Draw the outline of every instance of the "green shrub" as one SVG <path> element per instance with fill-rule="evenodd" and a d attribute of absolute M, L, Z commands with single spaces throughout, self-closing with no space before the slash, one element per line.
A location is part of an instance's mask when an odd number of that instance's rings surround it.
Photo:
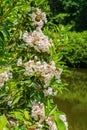
<path fill-rule="evenodd" d="M 37 27 L 34 22 L 39 23 L 37 22 L 42 20 L 42 25 L 46 22 L 46 18 L 42 17 L 42 13 L 40 10 L 36 9 L 37 6 L 42 8 L 42 10 L 46 10 L 49 16 L 49 7 L 46 0 L 41 1 L 37 0 L 36 1 L 32 0 L 25 2 L 25 0 L 13 1 L 8 0 L 4 0 L 1 4 L 1 8 L 0 29 L 0 42 L 1 40 L 0 48 L 0 52 L 2 57 L 0 57 L 0 130 L 6 129 L 7 130 L 22 130 L 41 129 L 45 130 L 53 128 L 61 130 L 66 130 L 66 120 L 65 122 L 66 117 L 63 113 L 58 110 L 57 105 L 55 105 L 53 101 L 53 96 L 58 93 L 57 92 L 57 91 L 61 92 L 63 88 L 63 86 L 61 82 L 60 77 L 62 71 L 59 67 L 55 65 L 54 59 L 55 59 L 54 51 L 54 47 L 51 40 L 45 35 L 43 33 L 40 26 Z M 36 15 L 34 21 L 31 19 L 30 15 L 33 11 L 35 15 Z M 40 11 L 41 15 L 37 13 Z M 26 30 L 27 32 L 24 31 Z"/>
<path fill-rule="evenodd" d="M 50 8 L 51 8 L 53 23 L 67 25 L 73 25 L 73 30 L 82 31 L 82 30 L 86 30 L 87 28 L 87 12 L 86 14 L 87 10 L 87 1 L 85 0 L 77 0 L 79 1 L 73 0 L 75 1 L 71 0 L 48 0 L 49 2 Z"/>
<path fill-rule="evenodd" d="M 70 67 L 87 67 L 87 31 L 80 32 L 76 33 L 78 32 L 72 32 L 69 30 L 73 27 L 71 26 L 65 26 L 65 27 L 62 25 L 58 25 L 58 26 L 52 23 L 48 23 L 49 25 L 44 28 L 44 32 L 50 37 L 52 36 L 53 39 L 55 44 L 55 49 L 54 47 L 55 54 L 54 59 L 57 64 L 58 64 L 58 61 L 60 65 L 61 63 L 63 67 L 64 63 L 65 64 L 69 66 Z"/>
<path fill-rule="evenodd" d="M 65 46 L 64 47 L 61 54 L 63 55 L 62 59 L 65 63 L 66 62 L 67 65 L 71 67 L 87 67 L 87 32 L 85 31 L 80 33 L 72 32 L 68 32 L 67 35 L 68 39 L 68 43 L 63 45 Z"/>

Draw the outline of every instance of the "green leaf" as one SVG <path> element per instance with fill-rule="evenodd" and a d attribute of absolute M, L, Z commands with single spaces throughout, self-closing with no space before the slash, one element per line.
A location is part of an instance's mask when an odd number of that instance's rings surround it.
<path fill-rule="evenodd" d="M 25 118 L 28 120 L 30 119 L 30 116 L 28 111 L 24 111 Z"/>
<path fill-rule="evenodd" d="M 6 28 L 7 27 L 3 27 L 3 29 L 2 29 L 8 39 L 10 38 L 10 34 Z"/>
<path fill-rule="evenodd" d="M 55 112 L 54 116 L 58 129 L 59 130 L 66 130 L 66 127 L 64 123 L 59 117 L 60 114 L 57 112 Z"/>
<path fill-rule="evenodd" d="M 3 9 L 4 8 L 0 7 L 0 16 L 3 16 Z"/>
<path fill-rule="evenodd" d="M 20 111 L 15 111 L 11 114 L 13 114 L 13 117 L 14 115 L 17 120 L 22 120 L 23 118 L 23 113 Z"/>
<path fill-rule="evenodd" d="M 61 119 L 58 118 L 57 121 L 58 122 L 58 126 L 59 130 L 66 130 L 66 127 L 64 123 Z"/>
<path fill-rule="evenodd" d="M 1 116 L 0 117 L 0 130 L 8 130 L 8 127 L 5 126 L 8 126 L 8 122 L 6 117 L 5 116 L 5 115 Z"/>
<path fill-rule="evenodd" d="M 47 107 L 49 111 L 50 109 L 50 100 L 47 100 Z"/>
<path fill-rule="evenodd" d="M 25 126 L 24 125 L 20 127 L 19 130 L 27 130 Z"/>
<path fill-rule="evenodd" d="M 54 114 L 57 109 L 57 106 L 55 106 L 51 111 L 49 114 L 50 115 Z"/>
<path fill-rule="evenodd" d="M 13 106 L 18 103 L 18 102 L 22 96 L 18 95 L 19 96 L 15 97 L 14 102 L 13 100 L 12 106 Z"/>
<path fill-rule="evenodd" d="M 4 126 L 3 130 L 11 130 L 9 128 L 5 127 Z"/>
<path fill-rule="evenodd" d="M 9 26 L 13 26 L 13 23 L 11 21 L 7 20 L 6 19 L 5 24 L 6 26 L 11 25 Z"/>
<path fill-rule="evenodd" d="M 3 47 L 4 45 L 2 41 L 0 39 L 0 46 Z"/>
<path fill-rule="evenodd" d="M 2 32 L 0 30 L 0 36 L 2 40 L 4 40 L 4 36 Z"/>
<path fill-rule="evenodd" d="M 25 126 L 24 125 L 22 126 L 15 126 L 11 129 L 14 130 L 27 130 Z"/>
<path fill-rule="evenodd" d="M 0 66 L 4 66 L 8 63 L 5 61 L 1 61 L 0 59 Z"/>
<path fill-rule="evenodd" d="M 19 130 L 19 127 L 17 126 L 15 126 L 11 129 L 14 130 Z"/>

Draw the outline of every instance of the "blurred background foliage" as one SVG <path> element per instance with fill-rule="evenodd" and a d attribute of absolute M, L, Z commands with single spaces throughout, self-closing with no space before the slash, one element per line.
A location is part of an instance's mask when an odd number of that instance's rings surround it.
<path fill-rule="evenodd" d="M 77 0 L 79 1 L 75 0 L 62 0 L 64 1 L 60 0 L 48 0 L 49 2 L 49 4 L 51 8 L 52 14 L 54 17 L 54 23 L 59 24 L 59 23 L 61 24 L 68 25 L 66 24 L 71 24 L 73 25 L 73 29 L 72 27 L 73 31 L 74 29 L 78 31 L 82 31 L 87 29 L 87 1 L 85 0 Z"/>

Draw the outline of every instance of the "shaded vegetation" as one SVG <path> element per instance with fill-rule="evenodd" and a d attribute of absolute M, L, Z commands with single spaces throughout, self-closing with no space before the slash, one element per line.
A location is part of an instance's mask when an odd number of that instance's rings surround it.
<path fill-rule="evenodd" d="M 85 0 L 77 0 L 79 1 L 73 0 L 75 1 L 71 0 L 62 0 L 64 1 L 60 0 L 49 0 L 49 4 L 51 8 L 52 15 L 54 16 L 53 22 L 57 24 L 61 24 L 65 25 L 70 24 L 73 26 L 72 30 L 82 31 L 87 29 L 87 1 Z"/>

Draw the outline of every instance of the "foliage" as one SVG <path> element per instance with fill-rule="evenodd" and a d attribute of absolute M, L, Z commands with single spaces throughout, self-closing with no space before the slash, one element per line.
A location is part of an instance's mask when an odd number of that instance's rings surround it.
<path fill-rule="evenodd" d="M 48 2 L 45 0 L 41 1 L 37 0 L 36 1 L 32 0 L 27 1 L 23 0 L 15 1 L 17 0 L 1 0 L 0 3 L 1 6 L 0 11 L 0 64 L 0 130 L 6 129 L 7 130 L 11 129 L 14 130 L 25 130 L 30 129 L 28 130 L 34 129 L 34 130 L 38 129 L 42 129 L 44 130 L 49 129 L 50 123 L 49 125 L 49 120 L 56 127 L 60 130 L 64 129 L 65 130 L 66 128 L 64 121 L 59 116 L 65 113 L 60 113 L 53 101 L 53 95 L 52 91 L 51 94 L 47 96 L 49 97 L 45 97 L 43 92 L 44 88 L 44 84 L 43 77 L 41 77 L 41 73 L 35 73 L 35 74 L 31 76 L 25 74 L 26 68 L 26 64 L 29 60 L 37 62 L 41 61 L 42 64 L 47 63 L 46 65 L 50 66 L 51 65 L 50 61 L 54 59 L 54 48 L 50 48 L 51 52 L 51 55 L 47 53 L 43 53 L 42 51 L 37 51 L 33 48 L 29 46 L 26 46 L 24 41 L 23 41 L 22 37 L 24 33 L 23 31 L 27 30 L 28 32 L 32 33 L 35 28 L 32 24 L 32 20 L 30 16 L 31 12 L 35 11 L 37 6 L 40 7 L 47 12 L 48 17 L 50 13 L 48 13 L 50 8 L 49 9 Z M 49 85 L 50 85 L 53 90 L 60 91 L 63 89 L 61 81 L 54 76 L 53 76 Z M 39 108 L 39 112 L 36 116 L 39 118 L 35 120 L 35 118 L 32 113 L 33 113 L 33 109 L 34 107 L 38 107 L 35 109 L 37 113 L 38 112 L 37 108 Z M 40 115 L 39 116 L 40 112 L 43 112 L 47 115 L 43 118 L 40 117 L 44 115 Z M 60 76 L 60 70 L 57 65 L 56 71 L 58 71 L 58 76 Z M 38 128 L 39 125 L 42 125 L 43 128 Z M 34 67 L 31 67 L 32 71 L 34 71 Z M 56 65 L 58 63 L 57 59 L 56 61 Z M 23 59 L 23 64 L 22 61 L 19 59 Z M 37 58 L 34 57 L 37 56 Z M 54 67 L 55 69 L 55 64 Z"/>
<path fill-rule="evenodd" d="M 47 2 L 48 1 L 44 0 L 40 2 L 38 0 L 34 1 L 35 0 L 30 0 L 25 2 L 25 0 L 20 1 L 20 0 L 19 1 L 13 0 L 9 1 L 11 0 L 1 0 L 0 3 L 0 7 L 1 5 L 0 10 L 0 54 L 3 58 L 4 60 L 3 62 L 1 58 L 0 61 L 0 65 L 5 64 L 5 63 L 7 60 L 7 64 L 9 62 L 7 58 L 5 57 L 9 57 L 11 58 L 12 57 L 16 58 L 17 54 L 16 49 L 17 48 L 19 43 L 20 43 L 20 40 L 22 36 L 22 30 L 26 30 L 30 31 L 34 28 L 32 27 L 31 26 L 31 20 L 29 16 L 29 14 L 34 8 L 34 6 L 38 6 L 40 7 L 47 12 L 49 12 L 49 6 L 47 6 Z M 13 53 L 13 54 L 11 53 L 11 57 L 10 57 L 10 53 L 8 52 L 14 52 Z M 15 34 L 15 38 L 14 36 Z M 6 58 L 6 61 L 5 60 Z M 11 62 L 11 59 L 10 60 Z"/>
<path fill-rule="evenodd" d="M 66 65 L 70 67 L 87 67 L 87 36 L 86 38 L 87 34 L 87 31 L 79 32 L 78 33 L 73 31 L 72 33 L 70 30 L 72 27 L 73 26 L 64 26 L 60 24 L 59 26 L 58 26 L 54 24 L 51 25 L 51 28 L 50 28 L 50 23 L 48 23 L 49 26 L 48 26 L 44 28 L 44 32 L 50 37 L 52 36 L 53 40 L 54 40 L 55 46 L 54 51 L 55 55 L 54 59 L 56 63 L 61 65 L 65 68 L 65 64 Z"/>
<path fill-rule="evenodd" d="M 73 32 L 72 34 L 72 32 L 68 33 L 68 43 L 64 49 L 63 52 L 63 59 L 61 59 L 67 63 L 67 65 L 68 65 L 72 67 L 86 67 L 87 65 L 87 39 L 86 35 L 87 37 L 87 32 L 85 31 L 81 33 L 79 33 Z"/>
<path fill-rule="evenodd" d="M 86 14 L 87 10 L 87 1 L 85 0 L 77 0 L 79 1 L 73 0 L 75 1 L 71 0 L 49 0 L 49 4 L 51 8 L 51 11 L 53 15 L 52 14 L 53 22 L 57 24 L 69 25 L 67 24 L 71 25 L 72 24 L 73 26 L 73 30 L 82 31 L 82 30 L 86 30 L 87 28 L 87 12 Z"/>
<path fill-rule="evenodd" d="M 61 51 L 62 59 L 69 67 L 86 67 L 87 65 L 87 57 L 86 59 L 87 55 L 87 39 L 86 37 L 87 33 L 86 31 L 79 33 L 67 31 L 67 29 L 63 27 L 62 28 L 60 35 L 59 40 L 59 41 L 62 47 Z"/>

